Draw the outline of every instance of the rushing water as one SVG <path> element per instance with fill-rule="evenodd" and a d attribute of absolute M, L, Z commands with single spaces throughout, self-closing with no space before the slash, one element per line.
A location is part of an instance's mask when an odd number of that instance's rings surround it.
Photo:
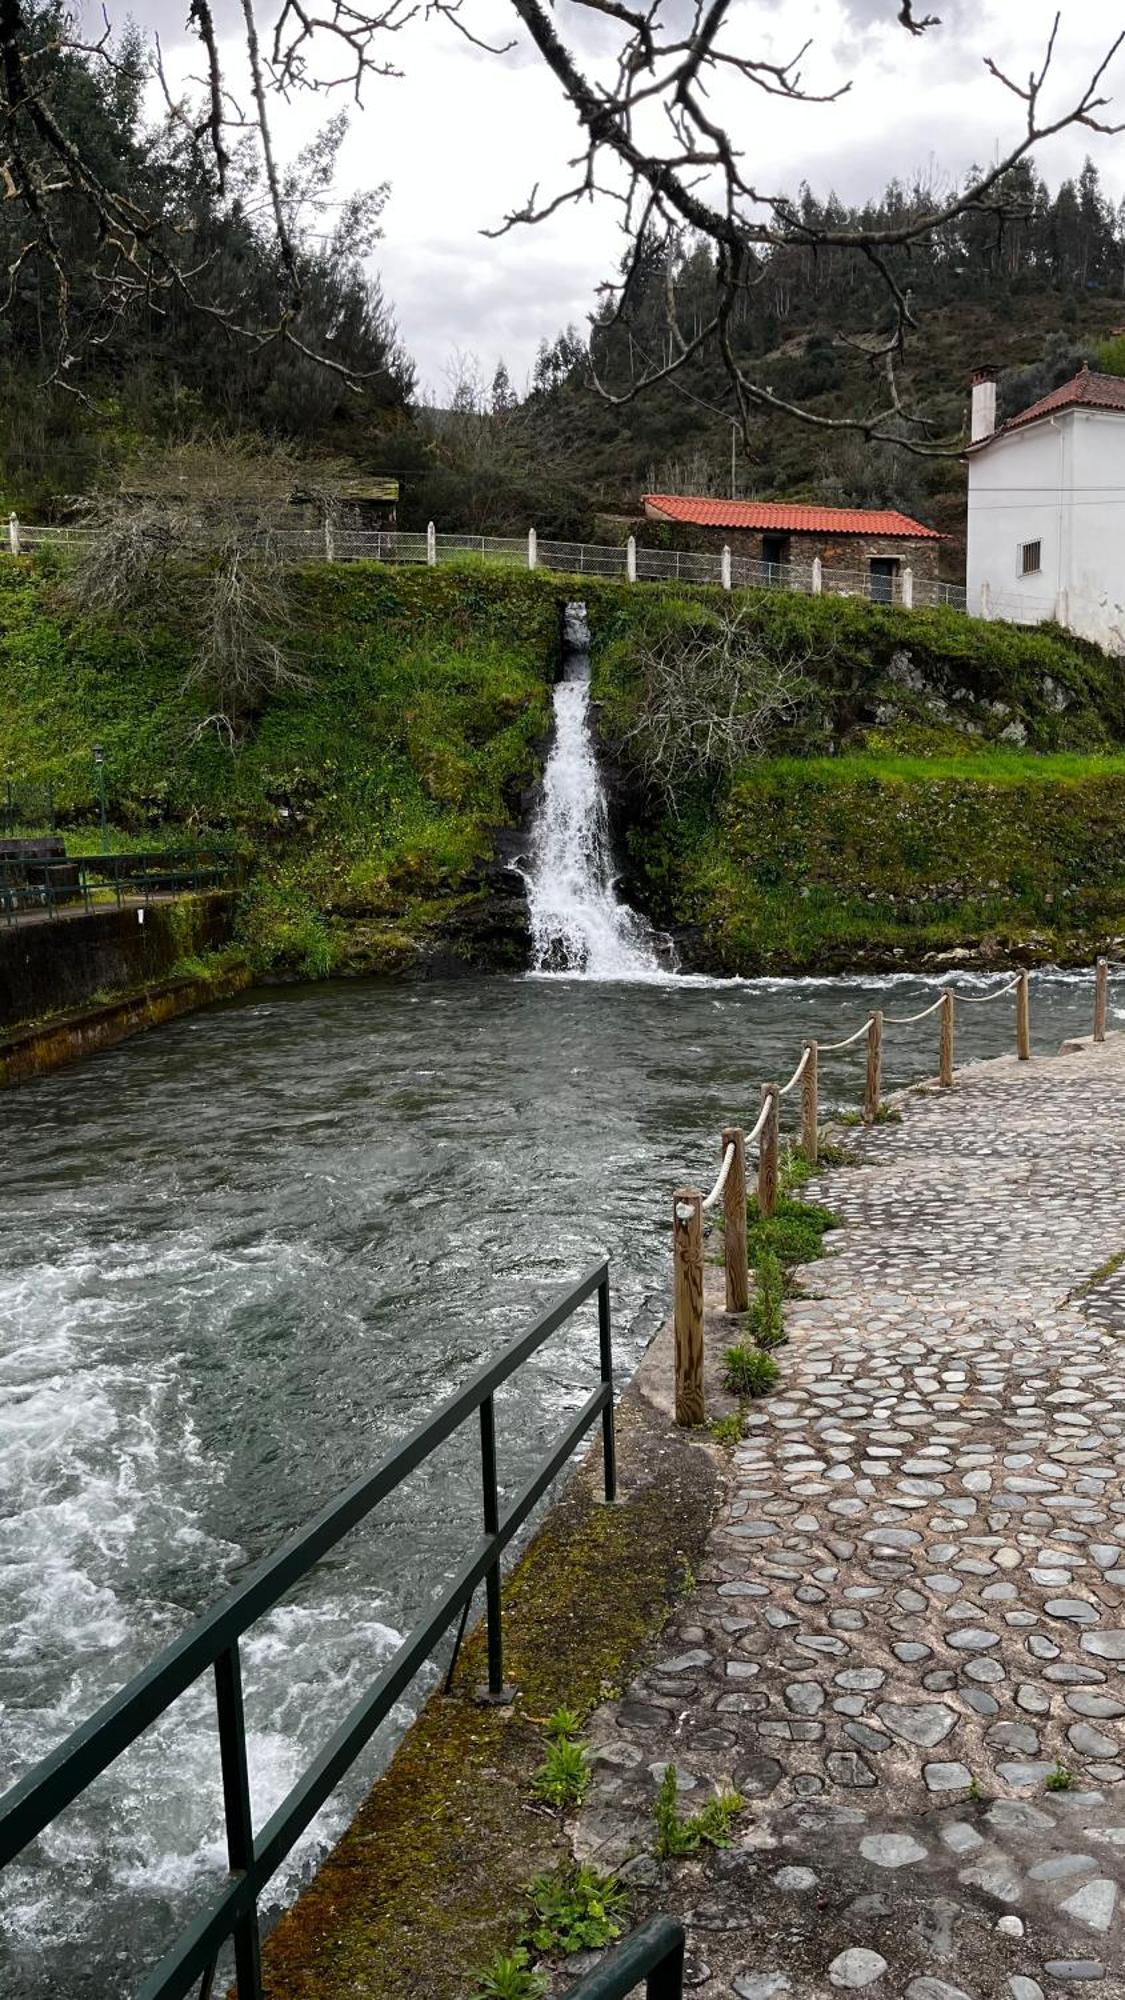
<path fill-rule="evenodd" d="M 666 1305 L 669 1191 L 716 1166 L 720 1125 L 756 1111 L 758 1078 L 786 1074 L 805 1034 L 830 1039 L 887 996 L 886 986 L 854 982 L 729 984 L 493 979 L 437 987 L 323 986 L 258 995 L 182 1022 L 5 1096 L 0 1253 L 0 1786 L 24 1771 L 254 1560 L 396 1439 L 517 1328 L 548 1291 L 607 1250 L 613 1262 L 617 1354 L 627 1375 Z M 209 1690 L 203 1684 L 64 1817 L 0 1886 L 0 1991 L 10 2000 L 102 2000 L 134 1991 L 137 1973 L 222 1868 L 218 1767 Z M 469 1435 L 407 1486 L 247 1640 L 246 1663 L 255 1816 L 261 1822 L 443 1578 L 475 1526 L 476 1477 Z M 524 1370 L 498 1407 L 502 1475 L 508 1488 L 591 1386 L 597 1359 L 593 1323 L 585 1318 Z M 1043 1050 L 1088 1024 L 1091 984 L 1060 976 L 1033 984 L 1035 1042 Z M 342 1823 L 387 1748 L 389 1733 L 346 1784 L 280 1883 L 283 1896 Z M 1011 1046 L 1012 1002 L 962 1012 L 959 1059 Z M 933 1068 L 936 1023 L 889 1037 L 887 1085 Z M 862 1051 L 825 1061 L 825 1094 L 858 1095 Z M 934 987 L 909 978 L 894 985 L 894 1011 L 910 1012 Z"/>
<path fill-rule="evenodd" d="M 541 805 L 535 821 L 527 879 L 534 970 L 542 973 L 577 972 L 590 979 L 638 981 L 667 978 L 671 963 L 645 919 L 623 902 L 617 893 L 606 806 L 589 720 L 589 661 L 585 606 L 576 602 L 567 607 L 564 629 L 564 672 L 554 691 L 554 734 L 544 772 Z"/>

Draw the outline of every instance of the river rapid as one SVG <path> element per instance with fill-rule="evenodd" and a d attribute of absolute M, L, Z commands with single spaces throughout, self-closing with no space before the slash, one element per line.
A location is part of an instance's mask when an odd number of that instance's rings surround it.
<path fill-rule="evenodd" d="M 514 1332 L 551 1290 L 607 1251 L 612 1260 L 618 1366 L 627 1377 L 667 1307 L 669 1195 L 716 1167 L 720 1126 L 755 1115 L 758 1079 L 787 1075 L 805 1035 L 832 1040 L 888 998 L 904 1014 L 935 994 L 932 982 L 614 982 L 553 977 L 471 979 L 443 986 L 329 985 L 255 993 L 4 1095 L 0 1258 L 0 1787 L 16 1778 L 319 1503 L 367 1466 Z M 127 1994 L 224 1863 L 211 1690 L 202 1683 L 7 1872 L 0 1889 L 0 1990 L 8 2000 L 89 2000 Z M 418 1613 L 476 1527 L 474 1441 L 466 1434 L 410 1482 L 245 1643 L 254 1814 L 259 1825 Z M 501 1475 L 508 1490 L 595 1379 L 593 1320 L 582 1319 L 524 1369 L 498 1405 Z M 408 1716 L 404 1708 L 324 1812 L 276 1886 L 284 1900 L 341 1827 Z M 1091 979 L 1046 974 L 1033 981 L 1033 1030 L 1040 1051 L 1089 1026 Z M 995 1054 L 1013 1041 L 1012 1002 L 961 1011 L 958 1059 Z M 936 1019 L 889 1037 L 887 1087 L 933 1071 Z M 825 1098 L 858 1100 L 860 1048 L 823 1063 Z"/>

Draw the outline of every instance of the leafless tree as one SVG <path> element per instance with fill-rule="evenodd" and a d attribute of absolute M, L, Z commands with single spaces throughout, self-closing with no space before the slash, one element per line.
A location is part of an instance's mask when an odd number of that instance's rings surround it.
<path fill-rule="evenodd" d="M 890 253 L 925 243 L 956 217 L 972 211 L 1004 223 L 1006 177 L 1041 143 L 1070 128 L 1104 136 L 1124 129 L 1110 120 L 1109 74 L 1125 35 L 1108 36 L 1104 54 L 1080 89 L 1056 102 L 1060 19 L 1024 79 L 987 58 L 987 68 L 1016 111 L 1016 134 L 991 167 L 899 226 L 869 229 L 811 224 L 763 179 L 767 164 L 747 158 L 737 135 L 754 129 L 749 104 L 762 94 L 797 106 L 830 103 L 848 91 L 849 79 L 806 80 L 807 41 L 784 61 L 762 53 L 748 9 L 720 0 L 664 6 L 661 0 L 573 0 L 569 41 L 549 0 L 507 0 L 577 118 L 584 138 L 570 178 L 560 190 L 543 196 L 536 185 L 494 233 L 543 221 L 569 205 L 599 198 L 617 206 L 628 247 L 614 309 L 624 310 L 635 260 L 656 235 L 667 243 L 669 274 L 679 242 L 695 236 L 711 244 L 719 273 L 715 309 L 701 324 L 681 326 L 670 275 L 665 349 L 616 400 L 631 400 L 682 369 L 706 346 L 717 346 L 744 431 L 756 410 L 796 417 L 827 431 L 851 431 L 927 453 L 937 448 L 900 393 L 898 363 L 916 323 L 910 299 L 891 266 Z M 394 74 L 393 40 L 418 13 L 443 16 L 479 45 L 466 0 L 272 0 L 260 25 L 253 0 L 238 0 L 247 104 L 237 103 L 226 75 L 210 0 L 190 0 L 189 20 L 203 56 L 202 103 L 192 108 L 168 92 L 168 111 L 222 187 L 238 142 L 250 135 L 258 152 L 285 282 L 285 304 L 274 326 L 229 326 L 249 339 L 298 340 L 300 267 L 271 118 L 276 101 L 297 91 L 347 87 L 358 99 L 369 80 Z M 177 256 L 174 230 L 107 184 L 67 130 L 52 104 L 49 58 L 30 33 L 28 0 L 0 0 L 0 110 L 5 130 L 3 172 L 7 193 L 26 217 L 26 237 L 14 265 L 39 254 L 57 266 L 62 380 L 73 338 L 67 315 L 70 276 L 56 223 L 61 203 L 83 204 L 96 226 L 104 307 L 109 314 L 171 286 L 198 300 L 197 276 Z M 760 382 L 737 355 L 732 331 L 740 296 L 760 280 L 763 255 L 784 246 L 825 247 L 863 260 L 880 273 L 892 324 L 863 342 L 876 386 L 871 409 L 842 417 L 813 413 Z M 944 27 L 907 0 L 885 0 L 887 18 L 933 47 L 939 70 Z M 85 43 L 76 27 L 68 40 L 92 61 L 113 63 L 116 49 L 108 33 Z"/>
<path fill-rule="evenodd" d="M 96 615 L 125 614 L 140 632 L 156 622 L 186 643 L 185 692 L 202 692 L 210 708 L 193 734 L 214 730 L 232 746 L 247 721 L 270 695 L 302 681 L 284 638 L 291 625 L 292 564 L 286 560 L 287 512 L 296 489 L 309 498 L 320 515 L 332 506 L 333 467 L 311 467 L 282 446 L 253 448 L 222 440 L 205 440 L 135 460 L 122 476 L 120 491 L 88 503 L 81 554 L 65 575 L 63 588 L 78 610 Z"/>
<path fill-rule="evenodd" d="M 796 722 L 814 687 L 810 670 L 818 661 L 812 645 L 797 650 L 790 639 L 775 643 L 758 627 L 752 613 L 745 607 L 708 616 L 687 630 L 677 629 L 639 647 L 635 659 L 641 678 L 640 715 L 623 737 L 647 779 L 658 787 L 674 814 L 682 788 L 693 781 L 727 777 L 753 757 L 775 748 L 785 728 Z"/>

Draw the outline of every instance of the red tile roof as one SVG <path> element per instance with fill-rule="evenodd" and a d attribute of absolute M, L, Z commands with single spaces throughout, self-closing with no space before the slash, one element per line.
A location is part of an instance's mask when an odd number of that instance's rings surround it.
<path fill-rule="evenodd" d="M 887 536 L 916 539 L 940 539 L 938 532 L 895 510 L 842 509 L 791 503 L 718 500 L 659 494 L 645 494 L 643 504 L 651 516 L 703 527 L 807 533 L 828 535 Z"/>
<path fill-rule="evenodd" d="M 1011 418 L 987 437 L 978 440 L 969 450 L 978 450 L 1000 436 L 1063 410 L 1074 408 L 1089 408 L 1125 412 L 1125 377 L 1092 372 L 1085 366 L 1075 377 Z"/>

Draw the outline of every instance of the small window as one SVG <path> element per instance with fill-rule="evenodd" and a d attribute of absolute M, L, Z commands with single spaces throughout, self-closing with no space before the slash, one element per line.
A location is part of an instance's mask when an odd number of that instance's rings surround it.
<path fill-rule="evenodd" d="M 1041 569 L 1041 540 L 1021 544 L 1019 554 L 1020 558 L 1019 571 L 1021 577 L 1039 573 Z"/>

